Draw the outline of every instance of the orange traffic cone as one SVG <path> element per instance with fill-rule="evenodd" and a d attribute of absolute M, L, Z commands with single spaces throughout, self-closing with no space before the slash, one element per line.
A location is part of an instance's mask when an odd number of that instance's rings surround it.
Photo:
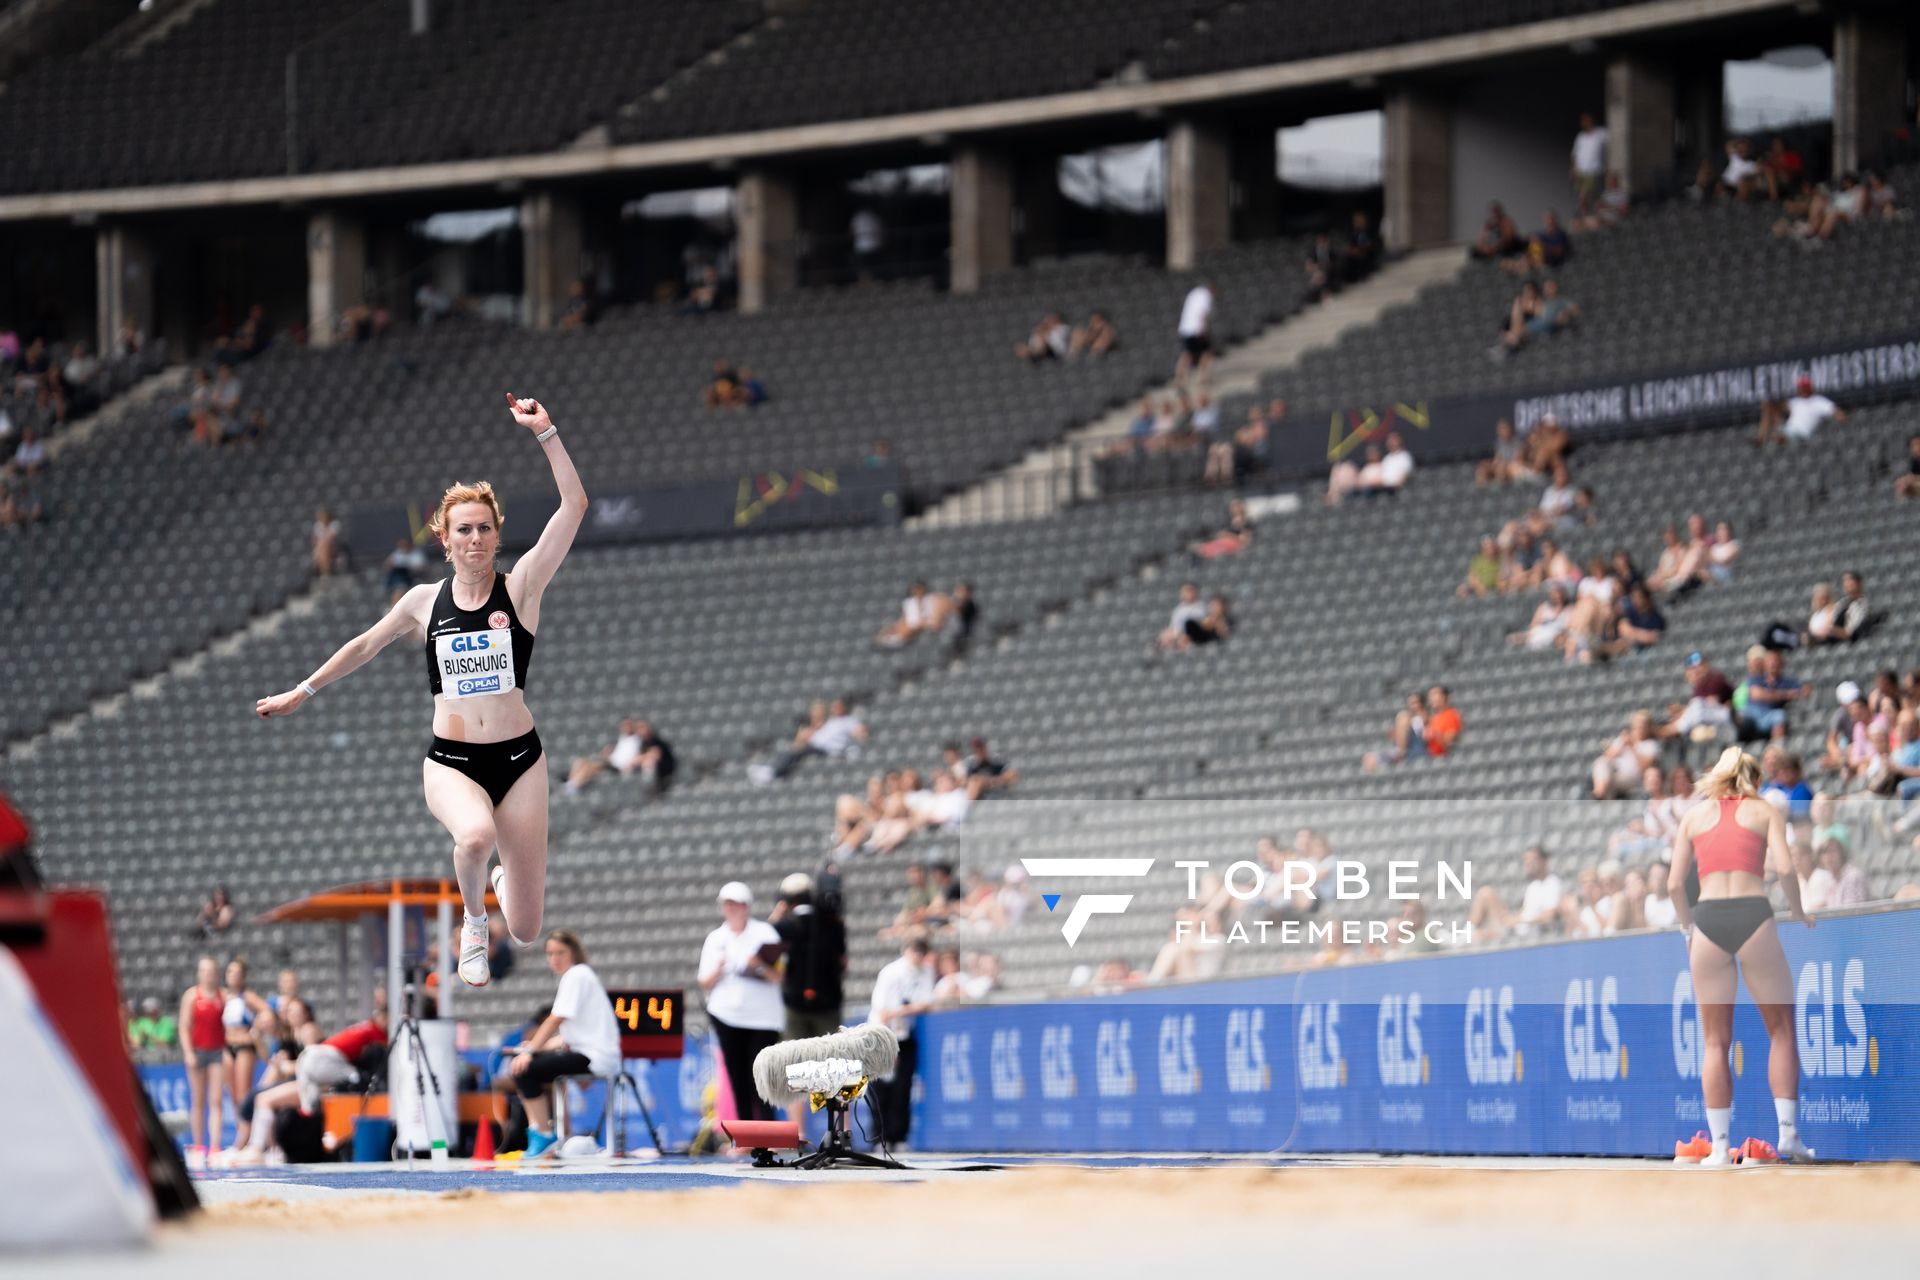
<path fill-rule="evenodd" d="M 472 1158 L 477 1162 L 492 1162 L 496 1155 L 492 1119 L 484 1116 L 478 1123 Z"/>

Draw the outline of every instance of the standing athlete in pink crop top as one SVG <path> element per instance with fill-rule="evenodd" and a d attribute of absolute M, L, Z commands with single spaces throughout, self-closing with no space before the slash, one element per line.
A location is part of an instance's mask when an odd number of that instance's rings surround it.
<path fill-rule="evenodd" d="M 1687 931 L 1692 979 L 1703 1043 L 1702 1082 L 1711 1148 L 1702 1153 L 1693 1142 L 1677 1144 L 1676 1161 L 1717 1168 L 1734 1162 L 1728 1151 L 1733 1087 L 1728 1059 L 1738 981 L 1743 976 L 1771 1039 L 1768 1072 L 1779 1128 L 1777 1148 L 1750 1138 L 1741 1149 L 1747 1159 L 1808 1160 L 1814 1155 L 1797 1134 L 1798 1061 L 1794 1021 L 1795 999 L 1790 971 L 1777 931 L 1764 879 L 1770 862 L 1787 898 L 1793 920 L 1812 926 L 1802 907 L 1798 881 L 1792 870 L 1782 813 L 1759 796 L 1760 769 L 1753 758 L 1736 746 L 1728 748 L 1694 790 L 1716 802 L 1691 809 L 1675 834 L 1669 885 L 1680 926 Z M 1697 905 L 1688 896 L 1689 872 L 1697 867 L 1700 882 Z"/>

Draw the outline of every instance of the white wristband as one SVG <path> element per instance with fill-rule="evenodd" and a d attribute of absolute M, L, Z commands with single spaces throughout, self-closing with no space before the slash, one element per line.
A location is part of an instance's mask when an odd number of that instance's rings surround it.
<path fill-rule="evenodd" d="M 298 686 L 299 690 L 310 698 L 317 697 L 317 689 L 307 680 L 303 679 Z"/>
<path fill-rule="evenodd" d="M 546 430 L 537 434 L 535 438 L 537 442 L 543 443 L 552 438 L 558 434 L 558 429 L 557 425 L 551 425 Z"/>

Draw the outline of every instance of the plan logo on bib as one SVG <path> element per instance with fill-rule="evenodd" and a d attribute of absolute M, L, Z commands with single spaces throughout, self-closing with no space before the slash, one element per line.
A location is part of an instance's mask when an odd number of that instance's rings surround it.
<path fill-rule="evenodd" d="M 1134 879 L 1146 877 L 1155 862 L 1154 858 L 1022 858 L 1022 864 L 1031 878 L 1125 878 Z M 1086 894 L 1075 900 L 1063 925 L 1062 932 L 1070 947 L 1075 944 L 1091 917 L 1096 914 L 1121 914 L 1130 905 L 1133 894 Z M 1062 894 L 1041 894 L 1050 912 L 1058 907 Z"/>

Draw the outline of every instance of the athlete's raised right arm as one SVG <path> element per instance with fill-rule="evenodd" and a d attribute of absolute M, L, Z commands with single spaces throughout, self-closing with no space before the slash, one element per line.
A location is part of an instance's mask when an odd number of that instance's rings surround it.
<path fill-rule="evenodd" d="M 358 669 L 395 640 L 418 632 L 420 611 L 429 606 L 438 584 L 420 584 L 410 589 L 381 620 L 340 648 L 304 682 L 316 691 Z M 303 688 L 297 687 L 289 691 L 257 700 L 255 713 L 264 718 L 291 714 L 307 701 L 309 696 Z"/>

